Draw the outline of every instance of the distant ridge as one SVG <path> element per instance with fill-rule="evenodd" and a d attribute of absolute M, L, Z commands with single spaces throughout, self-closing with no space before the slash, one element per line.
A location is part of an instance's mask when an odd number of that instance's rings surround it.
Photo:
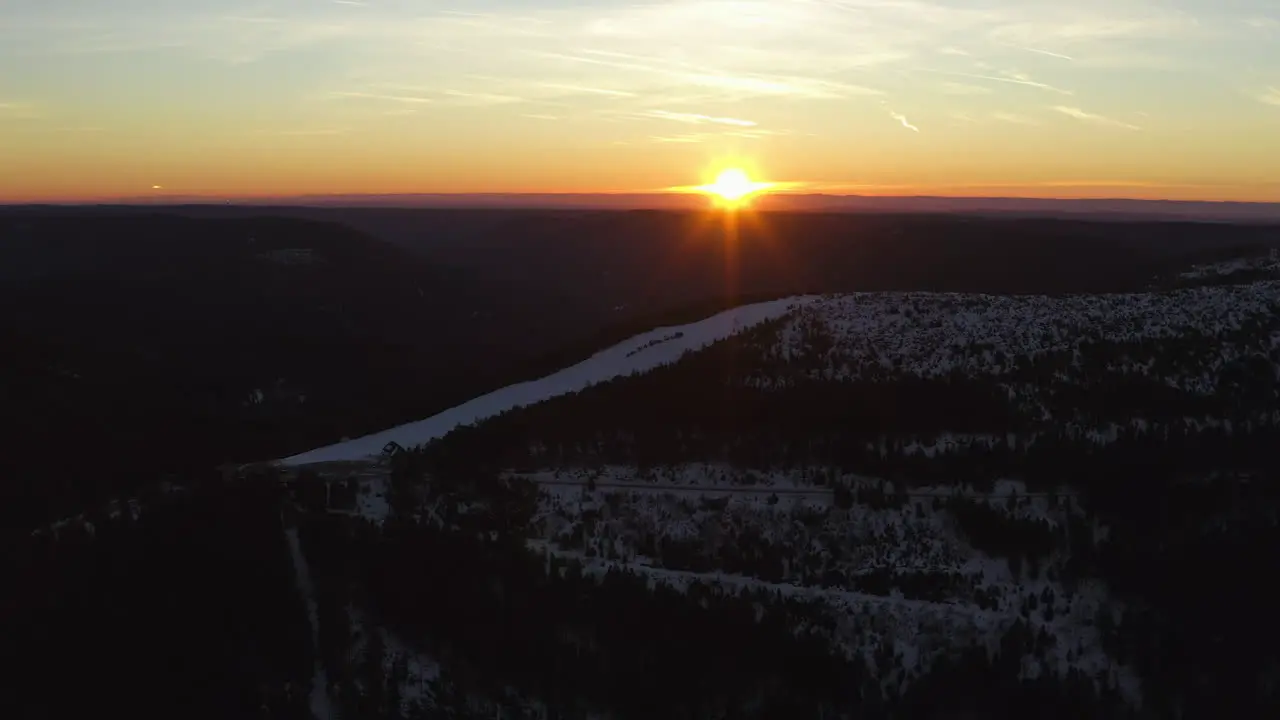
<path fill-rule="evenodd" d="M 936 213 L 1052 217 L 1088 217 L 1111 220 L 1177 220 L 1280 223 L 1280 203 L 1151 200 L 1137 199 L 1063 199 L 925 196 L 877 196 L 782 193 L 758 197 L 753 206 L 764 211 Z M 222 205 L 226 206 L 472 209 L 648 210 L 695 210 L 708 208 L 708 200 L 697 194 L 677 193 L 577 194 L 411 194 L 311 195 L 233 198 L 174 195 L 109 199 L 71 203 L 44 203 L 38 205 L 77 206 L 131 206 Z M 10 207 L 30 207 L 38 204 L 10 205 Z"/>

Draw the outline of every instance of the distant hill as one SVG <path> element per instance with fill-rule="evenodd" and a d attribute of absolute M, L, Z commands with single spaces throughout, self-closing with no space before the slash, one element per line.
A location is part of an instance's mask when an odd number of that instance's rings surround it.
<path fill-rule="evenodd" d="M 1127 199 L 1075 199 L 929 196 L 883 196 L 788 192 L 762 195 L 753 203 L 759 210 L 789 212 L 886 213 L 942 213 L 1130 221 L 1171 220 L 1280 223 L 1280 202 L 1236 202 Z M 644 193 L 578 194 L 461 194 L 317 195 L 256 198 L 211 199 L 206 197 L 172 195 L 131 198 L 104 202 L 140 206 L 177 205 L 413 209 L 442 209 L 629 210 L 640 209 L 685 211 L 706 209 L 710 202 L 700 194 L 669 192 Z"/>
<path fill-rule="evenodd" d="M 461 364 L 457 352 L 476 358 L 488 335 L 470 321 L 474 313 L 498 313 L 505 300 L 478 282 L 339 225 L 282 218 L 202 220 L 170 216 L 0 218 L 0 343 L 6 348 L 0 370 L 6 413 L 22 420 L 4 457 L 7 487 L 38 507 L 42 496 L 132 484 L 141 476 L 184 471 L 332 438 L 424 406 L 457 401 L 460 381 L 486 383 L 486 363 Z M 96 475 L 119 474 L 117 478 L 86 479 L 91 467 Z M 5 502 L 6 512 L 18 512 L 20 503 Z"/>

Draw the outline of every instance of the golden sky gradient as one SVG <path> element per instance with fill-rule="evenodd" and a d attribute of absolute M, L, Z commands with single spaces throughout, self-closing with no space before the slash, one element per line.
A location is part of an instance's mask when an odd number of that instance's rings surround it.
<path fill-rule="evenodd" d="M 746 165 L 756 179 L 780 182 L 797 192 L 1280 201 L 1280 7 L 1272 0 L 799 0 L 634 2 L 366 0 L 6 0 L 0 18 L 0 201 L 109 199 L 167 194 L 228 197 L 341 193 L 650 192 L 707 182 L 724 165 Z"/>

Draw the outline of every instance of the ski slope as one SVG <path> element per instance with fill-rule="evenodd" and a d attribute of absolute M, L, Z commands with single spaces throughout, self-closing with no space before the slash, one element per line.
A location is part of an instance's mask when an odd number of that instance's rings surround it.
<path fill-rule="evenodd" d="M 428 418 L 369 435 L 305 452 L 276 461 L 280 465 L 292 466 L 324 462 L 362 460 L 380 454 L 387 443 L 394 442 L 404 447 L 418 446 L 441 436 L 460 426 L 468 425 L 518 407 L 533 404 L 574 392 L 626 375 L 642 372 L 677 361 L 683 355 L 729 337 L 741 331 L 779 317 L 820 298 L 816 296 L 799 296 L 733 308 L 689 325 L 659 328 L 631 338 L 596 354 L 584 361 L 538 380 L 512 385 L 482 396 Z"/>

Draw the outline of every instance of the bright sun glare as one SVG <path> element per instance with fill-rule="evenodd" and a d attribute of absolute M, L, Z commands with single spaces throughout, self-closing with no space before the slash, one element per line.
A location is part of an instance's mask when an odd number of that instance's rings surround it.
<path fill-rule="evenodd" d="M 729 168 L 721 171 L 712 183 L 700 187 L 699 190 L 714 197 L 725 207 L 734 208 L 744 205 L 748 202 L 751 196 L 770 187 L 769 183 L 754 182 L 743 169 L 735 168 Z"/>

